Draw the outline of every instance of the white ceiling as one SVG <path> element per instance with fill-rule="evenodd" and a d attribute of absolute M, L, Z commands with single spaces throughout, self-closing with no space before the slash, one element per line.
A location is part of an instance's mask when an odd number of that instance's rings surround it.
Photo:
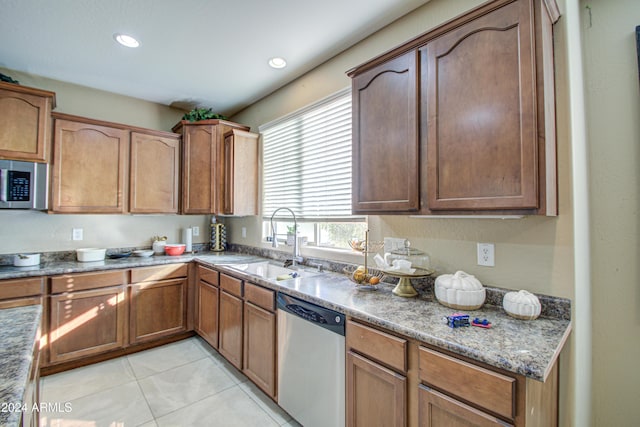
<path fill-rule="evenodd" d="M 0 0 L 0 66 L 33 74 L 135 97 L 167 105 L 174 103 L 212 107 L 214 112 L 231 115 L 272 92 L 429 0 L 99 0 Z M 122 47 L 113 41 L 113 33 L 127 33 L 139 39 L 142 45 L 136 49 Z M 280 71 L 270 68 L 266 62 L 273 56 L 283 56 L 289 65 Z"/>

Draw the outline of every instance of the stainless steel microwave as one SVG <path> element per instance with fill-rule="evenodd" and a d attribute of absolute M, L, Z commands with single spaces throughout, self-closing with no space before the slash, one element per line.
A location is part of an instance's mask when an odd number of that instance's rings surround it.
<path fill-rule="evenodd" d="M 48 206 L 48 164 L 40 163 L 6 160 L 0 160 L 0 209 L 27 209 L 46 210 Z"/>

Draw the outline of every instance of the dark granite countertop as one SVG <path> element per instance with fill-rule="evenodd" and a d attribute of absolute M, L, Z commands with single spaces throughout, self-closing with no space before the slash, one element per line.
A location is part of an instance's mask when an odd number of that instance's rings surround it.
<path fill-rule="evenodd" d="M 484 363 L 538 380 L 544 381 L 554 364 L 571 330 L 571 321 L 566 317 L 543 316 L 533 321 L 518 320 L 508 316 L 500 306 L 485 304 L 481 310 L 466 312 L 472 317 L 486 318 L 492 322 L 492 329 L 474 328 L 450 328 L 442 322 L 443 317 L 455 311 L 437 303 L 429 293 L 418 298 L 402 298 L 391 294 L 393 286 L 383 283 L 374 291 L 365 291 L 358 288 L 344 275 L 330 272 L 307 274 L 300 278 L 274 282 L 241 272 L 227 265 L 233 264 L 267 260 L 259 256 L 228 252 L 214 253 L 203 253 L 178 256 L 155 256 L 148 258 L 135 257 L 86 263 L 70 261 L 47 262 L 35 267 L 20 267 L 0 266 L 0 280 L 6 279 L 141 267 L 191 261 L 218 268 L 236 276 L 338 311 L 397 333 Z"/>
<path fill-rule="evenodd" d="M 29 380 L 34 347 L 41 322 L 42 308 L 39 304 L 23 307 L 0 309 L 0 403 L 2 407 L 0 411 L 0 426 L 19 426 L 22 414 L 20 404 L 22 404 Z M 26 411 L 33 408 L 25 408 Z"/>
<path fill-rule="evenodd" d="M 274 282 L 243 273 L 229 266 L 216 265 L 220 270 L 302 299 L 346 314 L 394 332 L 455 353 L 486 364 L 541 381 L 545 381 L 571 331 L 571 321 L 567 319 L 547 317 L 541 317 L 532 321 L 519 320 L 511 317 L 500 307 L 486 304 L 479 310 L 464 312 L 472 318 L 478 317 L 492 321 L 492 327 L 488 329 L 474 327 L 450 328 L 441 320 L 456 311 L 441 305 L 433 297 L 403 298 L 392 294 L 393 285 L 382 283 L 377 290 L 369 291 L 360 289 L 344 275 L 329 272 L 321 273 L 308 273 L 300 278 Z M 210 262 L 202 260 L 203 265 Z"/>

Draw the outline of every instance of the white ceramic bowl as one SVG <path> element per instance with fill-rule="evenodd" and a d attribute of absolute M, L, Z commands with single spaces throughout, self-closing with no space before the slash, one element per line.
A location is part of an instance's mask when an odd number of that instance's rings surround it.
<path fill-rule="evenodd" d="M 101 261 L 105 259 L 106 249 L 94 248 L 81 248 L 76 250 L 77 260 L 81 262 L 88 262 Z"/>
<path fill-rule="evenodd" d="M 149 257 L 153 255 L 155 251 L 151 250 L 135 250 L 131 253 L 135 256 L 142 257 Z"/>
<path fill-rule="evenodd" d="M 13 260 L 13 265 L 18 267 L 33 266 L 40 264 L 40 254 L 15 254 Z"/>

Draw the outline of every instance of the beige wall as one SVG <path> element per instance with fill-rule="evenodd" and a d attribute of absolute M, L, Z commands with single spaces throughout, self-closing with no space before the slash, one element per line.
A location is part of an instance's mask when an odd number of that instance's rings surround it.
<path fill-rule="evenodd" d="M 640 171 L 640 93 L 634 29 L 640 22 L 640 3 L 636 0 L 582 0 L 583 45 L 586 94 L 586 113 L 588 137 L 591 206 L 592 308 L 593 328 L 592 343 L 593 371 L 592 377 L 593 426 L 627 426 L 638 425 L 640 418 L 640 371 L 637 366 L 640 359 Z"/>
<path fill-rule="evenodd" d="M 528 217 L 516 220 L 482 219 L 420 219 L 403 216 L 369 216 L 369 226 L 373 240 L 387 236 L 410 238 L 413 246 L 421 248 L 429 253 L 436 268 L 441 272 L 451 272 L 461 269 L 477 276 L 484 284 L 514 289 L 527 289 L 534 292 L 570 298 L 574 298 L 573 249 L 573 228 L 571 190 L 571 150 L 569 125 L 568 76 L 566 60 L 567 43 L 565 23 L 561 19 L 555 30 L 558 141 L 559 197 L 560 216 L 556 217 Z M 483 2 L 472 0 L 433 0 L 425 5 L 236 115 L 233 119 L 251 125 L 254 130 L 260 125 L 311 103 L 349 85 L 350 81 L 344 72 Z M 573 344 L 570 340 L 561 357 L 561 425 L 573 425 Z M 230 241 L 238 243 L 266 247 L 260 240 L 260 218 L 255 218 L 228 219 Z M 495 244 L 496 266 L 492 268 L 476 266 L 476 242 L 490 242 Z M 308 248 L 303 248 L 302 255 L 314 256 L 319 254 Z M 241 238 L 240 227 L 247 227 L 247 238 Z M 561 0 L 559 4 L 562 10 L 565 3 Z M 336 254 L 335 258 L 346 258 Z"/>
<path fill-rule="evenodd" d="M 640 99 L 633 30 L 640 15 L 640 3 L 635 0 L 580 0 L 585 72 L 586 104 L 590 159 L 591 237 L 593 319 L 593 372 L 575 372 L 574 349 L 581 347 L 571 339 L 561 357 L 560 426 L 574 425 L 578 412 L 585 412 L 595 426 L 633 426 L 640 417 L 640 372 L 635 368 L 640 356 L 640 282 L 638 233 L 640 141 Z M 476 275 L 486 284 L 516 289 L 525 288 L 533 291 L 575 299 L 576 293 L 589 288 L 589 284 L 574 282 L 571 160 L 568 48 L 566 21 L 564 16 L 555 27 L 560 212 L 557 218 L 528 217 L 520 220 L 422 219 L 388 216 L 370 217 L 370 227 L 375 238 L 390 236 L 411 238 L 416 246 L 428 250 L 440 271 L 465 270 Z M 0 212 L 0 252 L 60 250 L 84 246 L 133 246 L 146 244 L 152 234 L 166 234 L 171 239 L 178 239 L 180 227 L 199 225 L 206 230 L 207 216 L 50 215 L 34 212 Z M 480 4 L 483 0 L 434 0 L 235 116 L 235 120 L 251 125 L 254 130 L 260 125 L 306 105 L 350 85 L 345 71 L 462 12 Z M 58 111 L 168 131 L 182 113 L 163 106 L 60 82 L 0 69 L 26 85 L 57 91 Z M 260 218 L 224 219 L 230 225 L 229 236 L 231 242 L 260 246 Z M 483 268 L 475 265 L 475 242 L 492 242 L 496 244 L 496 268 Z M 586 408 L 575 400 L 574 384 L 578 376 L 592 376 L 592 406 Z M 86 241 L 71 242 L 71 227 L 84 227 Z M 558 0 L 563 13 L 567 2 L 579 0 Z M 241 227 L 247 227 L 247 238 L 241 238 Z M 206 233 L 196 241 L 207 241 Z M 302 255 L 313 255 L 308 248 Z M 591 23 L 586 5 L 591 8 Z"/>
<path fill-rule="evenodd" d="M 182 227 L 199 226 L 202 234 L 192 240 L 197 243 L 208 242 L 208 216 L 148 215 L 50 215 L 40 212 L 15 210 L 11 211 L 0 210 L 0 253 L 31 252 L 70 250 L 81 247 L 102 247 L 113 248 L 135 246 L 150 246 L 150 238 L 154 235 L 165 235 L 173 242 L 180 241 Z M 57 107 L 54 111 L 147 128 L 169 131 L 180 118 L 184 112 L 165 106 L 128 97 L 1 68 L 0 72 L 16 79 L 23 85 L 56 92 Z M 71 241 L 72 228 L 82 228 L 84 232 L 84 241 Z"/>

